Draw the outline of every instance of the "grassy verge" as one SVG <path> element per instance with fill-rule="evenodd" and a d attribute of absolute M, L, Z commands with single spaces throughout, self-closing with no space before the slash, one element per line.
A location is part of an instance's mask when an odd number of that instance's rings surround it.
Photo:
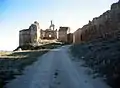
<path fill-rule="evenodd" d="M 63 45 L 64 45 L 66 44 L 54 43 L 48 43 L 50 44 L 46 44 L 38 46 L 26 45 L 20 46 L 16 49 L 15 50 L 19 49 L 20 48 L 23 50 L 34 50 L 47 49 L 53 49 L 59 47 Z"/>
<path fill-rule="evenodd" d="M 50 50 L 51 49 L 53 49 L 61 46 L 64 44 L 50 43 L 52 44 L 48 44 L 40 46 L 32 47 L 34 46 L 22 46 L 21 48 L 26 51 L 22 51 L 8 52 L 0 52 L 0 88 L 4 88 L 2 87 L 10 80 L 14 79 L 15 77 L 15 75 L 21 75 L 23 70 L 26 66 L 30 65 L 38 59 L 36 58 L 44 54 Z"/>
<path fill-rule="evenodd" d="M 120 83 L 119 85 L 120 79 L 120 40 L 118 39 L 111 39 L 109 40 L 104 40 L 96 41 L 80 44 L 73 45 L 70 49 L 73 56 L 83 60 L 85 61 L 85 66 L 87 66 L 93 69 L 93 74 L 95 73 L 99 74 L 97 75 L 103 77 L 106 82 L 107 83 L 113 88 L 120 88 Z"/>
<path fill-rule="evenodd" d="M 41 55 L 42 55 L 48 51 L 49 50 L 45 50 L 43 51 L 29 51 L 15 52 L 11 52 L 10 54 L 6 54 L 7 52 L 3 54 L 2 55 L 0 58 L 0 88 L 1 88 L 5 85 L 7 81 L 12 79 L 16 76 L 14 75 L 20 75 L 22 74 L 22 70 L 27 66 L 31 64 L 38 59 L 36 58 L 39 57 Z"/>

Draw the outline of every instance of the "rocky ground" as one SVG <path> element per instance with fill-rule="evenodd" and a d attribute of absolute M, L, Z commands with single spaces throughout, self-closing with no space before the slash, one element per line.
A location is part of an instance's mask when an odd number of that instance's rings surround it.
<path fill-rule="evenodd" d="M 74 45 L 70 48 L 73 56 L 83 60 L 85 61 L 84 67 L 89 67 L 93 69 L 92 74 L 95 74 L 94 78 L 98 77 L 102 77 L 106 83 L 110 85 L 113 88 L 120 88 L 120 68 L 119 70 L 120 66 L 120 39 L 110 39 L 108 40 L 98 40 L 90 42 L 79 44 Z"/>

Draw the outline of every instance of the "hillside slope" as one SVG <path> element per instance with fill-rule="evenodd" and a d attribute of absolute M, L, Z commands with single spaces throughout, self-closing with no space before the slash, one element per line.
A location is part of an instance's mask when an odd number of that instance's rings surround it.
<path fill-rule="evenodd" d="M 93 41 L 85 43 L 80 44 L 76 44 L 71 47 L 71 51 L 72 55 L 76 57 L 85 61 L 85 65 L 83 65 L 89 67 L 93 69 L 93 74 L 96 74 L 97 72 L 97 76 L 103 77 L 106 82 L 107 83 L 113 88 L 120 88 L 120 69 L 119 71 L 120 65 L 120 39 L 111 39 L 107 40 L 101 40 Z"/>

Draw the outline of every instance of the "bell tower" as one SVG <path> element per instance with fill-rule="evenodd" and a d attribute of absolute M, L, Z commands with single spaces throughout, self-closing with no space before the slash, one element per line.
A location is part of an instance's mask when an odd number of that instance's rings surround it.
<path fill-rule="evenodd" d="M 49 29 L 53 30 L 54 30 L 55 26 L 52 22 L 52 19 L 51 21 L 51 25 L 50 23 Z M 51 29 L 51 28 L 52 28 L 53 29 Z"/>

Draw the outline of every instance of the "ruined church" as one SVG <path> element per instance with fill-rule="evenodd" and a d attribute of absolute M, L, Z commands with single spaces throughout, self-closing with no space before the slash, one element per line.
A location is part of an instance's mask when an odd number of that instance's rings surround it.
<path fill-rule="evenodd" d="M 51 24 L 48 29 L 44 30 L 40 29 L 40 26 L 38 22 L 36 21 L 32 24 L 31 25 L 28 29 L 24 29 L 19 31 L 19 46 L 25 45 L 29 45 L 27 44 L 32 45 L 33 45 L 37 46 L 46 40 L 56 40 L 57 38 L 57 28 L 55 31 L 55 26 L 52 22 L 51 20 Z"/>
<path fill-rule="evenodd" d="M 42 44 L 57 42 L 70 43 L 72 43 L 73 39 L 73 35 L 74 34 L 70 33 L 70 27 L 64 27 L 60 26 L 58 31 L 56 28 L 55 30 L 55 26 L 52 22 L 52 20 L 50 25 L 46 30 L 40 29 L 40 26 L 38 22 L 36 20 L 33 24 L 32 23 L 28 29 L 24 29 L 19 31 L 19 46 L 28 45 L 38 46 Z"/>

